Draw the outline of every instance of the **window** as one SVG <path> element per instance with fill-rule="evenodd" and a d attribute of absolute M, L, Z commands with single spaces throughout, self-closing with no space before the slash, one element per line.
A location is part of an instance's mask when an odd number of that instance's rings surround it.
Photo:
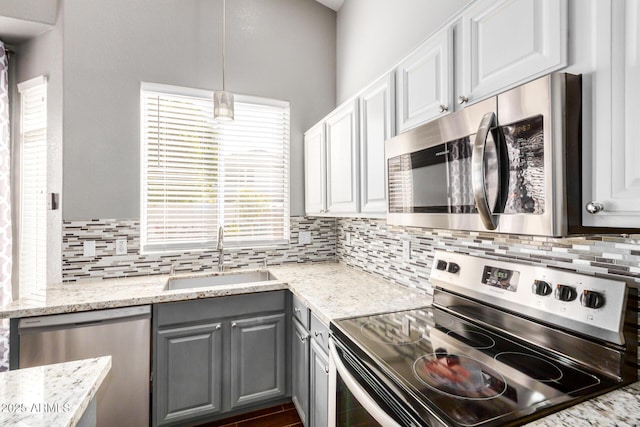
<path fill-rule="evenodd" d="M 46 287 L 47 245 L 47 202 L 46 198 L 47 190 L 47 81 L 45 77 L 38 77 L 17 85 L 21 101 L 20 114 L 20 192 L 19 215 L 19 284 L 21 293 L 26 293 Z"/>
<path fill-rule="evenodd" d="M 218 228 L 224 227 L 225 245 L 246 247 L 287 243 L 289 232 L 289 103 L 280 101 L 239 95 L 235 95 L 235 121 L 227 123 L 218 123 L 213 120 L 212 92 L 144 83 L 141 92 L 142 144 L 141 235 L 143 252 L 205 248 L 215 248 Z"/>

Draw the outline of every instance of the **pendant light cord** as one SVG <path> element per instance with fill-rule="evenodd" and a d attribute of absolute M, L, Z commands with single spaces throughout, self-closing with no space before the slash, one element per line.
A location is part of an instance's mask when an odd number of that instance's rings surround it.
<path fill-rule="evenodd" d="M 223 0 L 223 36 L 222 43 L 223 41 L 222 57 L 223 61 L 222 80 L 222 90 L 225 91 L 225 75 L 226 53 L 226 0 Z"/>

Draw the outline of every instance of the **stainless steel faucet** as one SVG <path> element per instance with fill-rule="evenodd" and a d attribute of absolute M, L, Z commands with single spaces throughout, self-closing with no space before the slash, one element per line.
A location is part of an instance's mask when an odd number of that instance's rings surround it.
<path fill-rule="evenodd" d="M 218 253 L 218 271 L 223 272 L 224 270 L 224 231 L 223 226 L 219 226 L 218 232 L 217 247 Z"/>

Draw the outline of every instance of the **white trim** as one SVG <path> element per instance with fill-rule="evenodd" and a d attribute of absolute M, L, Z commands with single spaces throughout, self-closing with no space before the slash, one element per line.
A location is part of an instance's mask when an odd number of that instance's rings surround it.
<path fill-rule="evenodd" d="M 28 90 L 41 85 L 48 83 L 48 77 L 44 75 L 39 76 L 17 84 L 18 91 L 21 94 Z"/>

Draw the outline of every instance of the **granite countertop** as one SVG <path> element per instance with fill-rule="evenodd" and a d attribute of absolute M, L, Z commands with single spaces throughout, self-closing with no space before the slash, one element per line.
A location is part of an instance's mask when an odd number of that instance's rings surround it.
<path fill-rule="evenodd" d="M 557 427 L 562 426 L 571 427 L 604 426 L 613 427 L 635 427 L 640 426 L 640 381 L 628 386 L 597 397 L 525 425 L 529 427 Z"/>
<path fill-rule="evenodd" d="M 277 278 L 287 283 L 291 292 L 299 298 L 317 317 L 328 325 L 331 320 L 342 318 L 394 311 L 413 309 L 430 305 L 432 301 L 432 297 L 424 292 L 397 285 L 377 276 L 372 275 L 340 263 L 327 263 L 322 265 L 314 264 L 286 265 L 275 267 L 269 269 Z"/>
<path fill-rule="evenodd" d="M 267 268 L 276 280 L 176 290 L 165 290 L 170 275 L 163 275 L 66 283 L 51 285 L 46 289 L 16 300 L 0 309 L 0 318 L 17 318 L 149 304 L 289 289 L 310 307 L 327 325 L 332 319 L 390 311 L 416 308 L 431 304 L 431 297 L 424 292 L 413 290 L 340 263 L 315 263 L 311 264 L 292 264 Z M 197 277 L 220 274 L 210 272 L 197 274 L 179 274 L 174 277 Z M 366 295 L 366 303 L 362 296 Z"/>
<path fill-rule="evenodd" d="M 333 319 L 424 307 L 432 302 L 431 296 L 423 292 L 407 288 L 341 263 L 314 263 L 310 264 L 287 264 L 267 268 L 276 279 L 271 281 L 179 290 L 165 290 L 169 275 L 91 281 L 53 285 L 46 290 L 15 301 L 0 310 L 0 318 L 14 318 L 177 301 L 288 289 L 304 303 L 323 321 L 328 324 Z M 591 425 L 620 426 L 640 426 L 640 382 L 604 395 L 528 424 L 533 427 Z M 183 274 L 176 277 L 196 277 L 219 273 Z"/>
<path fill-rule="evenodd" d="M 47 427 L 51 426 L 70 427 L 75 426 L 81 418 L 111 368 L 111 356 L 101 357 L 30 368 L 19 369 L 0 373 L 0 425 L 13 426 Z"/>

